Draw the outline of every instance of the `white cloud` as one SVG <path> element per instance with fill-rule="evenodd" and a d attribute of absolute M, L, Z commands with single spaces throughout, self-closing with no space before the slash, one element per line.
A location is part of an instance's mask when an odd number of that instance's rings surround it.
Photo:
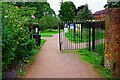
<path fill-rule="evenodd" d="M 60 1 L 62 0 L 47 0 L 47 1 L 50 5 L 53 10 L 54 8 L 55 13 L 58 14 L 60 12 L 58 12 L 60 9 Z"/>
<path fill-rule="evenodd" d="M 75 4 L 76 8 L 79 6 L 86 4 L 88 4 L 89 8 L 92 12 L 93 13 L 100 10 L 104 9 L 104 6 L 107 2 L 107 0 L 62 0 L 65 1 L 71 1 Z M 60 4 L 61 0 L 47 0 L 48 3 L 50 3 L 52 10 L 53 8 L 57 15 L 59 12 L 58 12 L 60 9 Z"/>

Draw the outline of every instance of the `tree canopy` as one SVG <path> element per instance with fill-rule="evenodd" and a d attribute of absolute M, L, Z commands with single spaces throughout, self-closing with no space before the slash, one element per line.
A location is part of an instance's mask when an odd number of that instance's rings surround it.
<path fill-rule="evenodd" d="M 105 4 L 104 8 L 120 8 L 120 1 L 118 2 L 114 3 L 116 2 L 108 2 L 110 3 Z"/>
<path fill-rule="evenodd" d="M 40 19 L 39 23 L 40 25 L 40 29 L 44 30 L 50 28 L 48 29 L 53 29 L 53 28 L 57 29 L 59 25 L 59 21 L 58 17 L 49 15 L 45 16 L 44 16 Z"/>
<path fill-rule="evenodd" d="M 84 7 L 85 8 L 83 8 L 78 12 L 77 19 L 93 19 L 93 15 L 91 11 L 89 9 L 87 4 L 85 4 Z"/>
<path fill-rule="evenodd" d="M 63 21 L 67 21 L 68 19 L 68 21 L 73 20 L 75 16 L 75 12 L 76 8 L 73 2 L 69 1 L 67 2 L 61 3 L 60 12 L 59 10 L 59 15 L 58 15 L 61 20 Z"/>
<path fill-rule="evenodd" d="M 17 2 L 15 5 L 19 7 L 19 8 L 24 7 L 29 7 L 36 8 L 35 11 L 35 13 L 33 15 L 36 17 L 34 19 L 28 20 L 32 23 L 38 23 L 39 24 L 39 28 L 42 30 L 47 29 L 45 28 L 50 28 L 55 27 L 58 23 L 58 18 L 56 18 L 56 15 L 53 9 L 51 8 L 49 3 L 45 2 Z"/>
<path fill-rule="evenodd" d="M 36 7 L 35 14 L 34 14 L 37 19 L 39 19 L 43 17 L 41 16 L 48 15 L 54 15 L 55 17 L 55 13 L 53 9 L 51 9 L 50 4 L 46 2 L 18 2 L 15 4 L 19 7 L 24 6 L 32 7 Z"/>

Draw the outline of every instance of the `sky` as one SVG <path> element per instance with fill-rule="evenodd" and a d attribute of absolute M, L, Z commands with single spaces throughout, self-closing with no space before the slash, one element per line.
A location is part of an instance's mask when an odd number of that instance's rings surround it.
<path fill-rule="evenodd" d="M 76 8 L 79 6 L 86 4 L 88 4 L 89 8 L 92 12 L 93 13 L 97 12 L 95 11 L 103 10 L 104 8 L 104 6 L 107 2 L 107 0 L 62 0 L 65 1 L 71 1 L 75 4 Z M 53 10 L 54 10 L 56 14 L 60 14 L 59 13 L 58 11 L 60 10 L 60 4 L 61 0 L 47 0 L 47 1 L 50 5 Z"/>

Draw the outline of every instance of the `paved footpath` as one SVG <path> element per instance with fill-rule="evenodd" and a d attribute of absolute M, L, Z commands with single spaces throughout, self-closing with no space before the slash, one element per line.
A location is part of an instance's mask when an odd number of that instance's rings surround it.
<path fill-rule="evenodd" d="M 57 34 L 52 37 L 46 38 L 47 41 L 46 42 L 44 45 L 36 58 L 35 62 L 33 64 L 29 69 L 26 74 L 25 78 L 99 78 L 102 76 L 100 76 L 93 70 L 92 65 L 86 62 L 84 62 L 81 60 L 80 59 L 76 54 L 71 54 L 63 53 L 59 51 L 58 38 L 58 34 Z"/>

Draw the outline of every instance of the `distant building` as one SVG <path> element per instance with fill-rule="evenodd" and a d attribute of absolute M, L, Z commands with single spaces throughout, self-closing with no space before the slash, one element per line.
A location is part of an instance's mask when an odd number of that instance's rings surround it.
<path fill-rule="evenodd" d="M 93 14 L 95 19 L 98 20 L 104 20 L 106 16 L 106 9 L 98 11 Z"/>

